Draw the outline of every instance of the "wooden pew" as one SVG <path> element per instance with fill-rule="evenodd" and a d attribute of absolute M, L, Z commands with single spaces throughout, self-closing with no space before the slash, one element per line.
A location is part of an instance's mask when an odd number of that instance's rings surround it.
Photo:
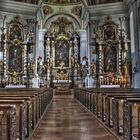
<path fill-rule="evenodd" d="M 25 123 L 26 127 L 25 128 L 25 133 L 26 137 L 29 137 L 32 131 L 32 124 L 33 126 L 32 119 L 33 118 L 32 111 L 32 99 L 29 97 L 13 97 L 5 96 L 1 97 L 0 95 L 0 102 L 1 104 L 1 100 L 23 100 L 27 102 L 27 108 L 26 117 L 27 121 Z"/>
<path fill-rule="evenodd" d="M 97 110 L 96 108 L 96 116 L 98 113 L 98 117 L 101 117 L 102 121 L 105 121 L 105 117 L 104 113 L 105 114 L 104 112 L 108 112 L 109 115 L 108 109 L 107 111 L 107 106 L 110 104 L 112 104 L 112 102 L 108 103 L 110 102 L 105 102 L 107 101 L 106 98 L 108 96 L 112 96 L 110 97 L 117 96 L 119 93 L 119 95 L 121 94 L 125 96 L 127 94 L 132 94 L 132 92 L 136 94 L 136 93 L 140 93 L 140 90 L 128 89 L 119 89 L 121 90 L 117 89 L 114 90 L 112 89 L 113 90 L 109 89 L 111 90 L 107 89 L 107 90 L 103 92 L 103 90 L 102 88 L 100 93 L 100 90 L 98 91 L 99 93 L 94 93 L 94 97 L 95 95 L 94 99 L 97 101 L 93 101 L 97 104 L 96 106 Z"/>
<path fill-rule="evenodd" d="M 74 91 L 74 97 L 79 101 L 90 110 L 93 112 L 93 107 L 94 109 L 92 102 L 93 104 L 93 95 L 92 97 L 93 94 L 92 93 L 97 91 L 97 90 L 95 87 L 94 89 L 92 88 L 84 89 L 86 88 L 75 88 Z"/>
<path fill-rule="evenodd" d="M 124 133 L 123 134 L 123 138 L 126 140 L 130 140 L 134 139 L 134 138 L 139 140 L 140 138 L 140 115 L 139 117 L 140 113 L 140 98 L 129 98 L 124 102 L 124 106 L 123 110 L 124 114 L 123 123 L 123 129 Z"/>
<path fill-rule="evenodd" d="M 37 88 L 26 88 L 28 89 L 22 88 L 24 89 L 20 89 L 20 91 L 24 92 L 27 91 L 28 93 L 31 92 L 37 93 L 39 97 L 38 103 L 39 103 L 38 108 L 39 112 L 38 117 L 39 119 L 42 113 L 43 113 L 45 108 L 46 108 L 46 106 L 52 98 L 53 94 L 53 89 L 49 88 L 45 89 L 47 88 L 39 88 L 41 89 Z M 18 89 L 8 89 L 8 90 L 16 92 L 18 91 Z M 49 95 L 48 97 L 48 93 L 50 93 Z"/>
<path fill-rule="evenodd" d="M 0 97 L 3 96 L 8 96 L 12 97 L 10 96 L 21 97 L 28 97 L 32 98 L 32 103 L 33 111 L 32 109 L 33 118 L 32 123 L 33 121 L 33 129 L 34 127 L 38 121 L 43 112 L 48 104 L 51 100 L 53 95 L 52 93 L 52 89 L 50 90 L 47 89 L 47 93 L 41 92 L 42 93 L 32 90 L 26 91 L 25 89 L 21 91 L 17 91 L 20 89 L 15 90 L 15 89 L 11 91 L 6 92 L 8 91 L 7 90 L 1 91 L 0 92 Z"/>
<path fill-rule="evenodd" d="M 140 98 L 140 94 L 133 94 L 132 92 L 132 95 L 125 95 L 117 96 L 112 99 L 112 109 L 113 107 L 112 112 L 112 114 L 113 118 L 112 116 L 113 126 L 113 131 L 117 134 L 122 134 L 123 132 L 123 120 L 124 116 L 123 111 L 123 103 L 129 98 Z"/>
<path fill-rule="evenodd" d="M 13 95 L 17 96 L 15 95 L 22 96 L 27 96 L 25 97 L 29 96 L 27 97 L 34 96 L 35 98 L 35 105 L 36 103 L 35 107 L 36 111 L 35 110 L 36 114 L 36 119 L 35 117 L 36 123 L 37 123 L 40 117 L 41 117 L 43 104 L 44 101 L 42 99 L 43 97 L 41 96 L 44 96 L 44 92 L 40 92 L 32 90 L 29 90 L 29 91 L 25 89 L 21 91 L 17 91 L 20 89 L 15 90 L 15 89 L 11 91 L 5 91 L 7 90 L 3 91 L 0 91 L 0 95 L 5 94 L 9 95 L 9 94 Z"/>
<path fill-rule="evenodd" d="M 103 105 L 102 103 L 101 105 L 102 101 L 105 101 L 105 97 L 108 95 L 112 95 L 110 94 L 114 95 L 121 94 L 125 94 L 123 95 L 130 93 L 131 95 L 132 91 L 134 93 L 140 93 L 140 90 L 130 89 L 128 88 L 124 89 L 126 88 L 117 89 L 119 88 L 114 88 L 112 89 L 101 89 L 99 90 L 98 88 L 98 93 L 97 91 L 96 96 L 99 96 L 97 98 L 97 102 L 96 100 L 98 107 L 97 105 L 98 110 L 103 110 L 102 109 Z M 99 112 L 100 115 L 100 111 Z"/>
<path fill-rule="evenodd" d="M 22 89 L 23 90 L 19 91 L 20 89 L 15 89 L 9 90 L 9 88 L 7 92 L 7 90 L 0 91 L 0 101 L 3 100 L 8 99 L 17 100 L 21 99 L 26 100 L 30 98 L 31 103 L 30 107 L 28 104 L 27 107 L 27 121 L 26 126 L 27 130 L 25 132 L 26 137 L 29 137 L 32 132 L 31 129 L 34 129 L 40 117 L 44 111 L 46 107 L 51 100 L 53 95 L 52 93 L 52 89 L 48 90 L 45 90 L 47 89 L 40 91 L 42 92 L 38 92 L 38 90 L 27 90 L 26 92 L 26 89 Z"/>
<path fill-rule="evenodd" d="M 16 138 L 16 106 L 14 105 L 10 105 L 0 104 L 0 129 L 1 127 L 0 132 L 0 140 L 15 140 Z"/>
<path fill-rule="evenodd" d="M 116 95 L 116 93 L 120 93 L 120 90 L 122 90 L 122 92 L 130 91 L 130 89 L 129 88 L 125 89 L 124 88 L 120 89 L 116 88 L 111 89 L 109 88 L 104 88 L 100 89 L 96 88 L 87 88 L 89 89 L 82 88 L 78 89 L 80 88 L 76 89 L 75 90 L 75 97 L 84 105 L 88 108 L 89 108 L 91 112 L 93 112 L 96 116 L 100 117 L 101 116 L 100 111 L 99 111 L 102 106 L 100 103 L 101 103 L 102 99 L 98 98 L 101 97 L 98 95 L 104 94 L 108 94 L 114 92 Z"/>
<path fill-rule="evenodd" d="M 11 104 L 9 105 L 16 105 L 16 139 L 23 140 L 25 140 L 26 136 L 26 128 L 27 116 L 26 118 L 27 110 L 27 103 L 23 100 L 0 100 L 0 105 L 5 105 L 3 104 L 7 105 Z"/>
<path fill-rule="evenodd" d="M 22 98 L 20 99 L 25 98 L 30 98 L 32 102 L 32 117 L 31 115 L 32 119 L 32 130 L 34 128 L 38 121 L 38 117 L 37 119 L 38 113 L 38 108 L 37 110 L 38 100 L 36 94 L 31 94 L 33 93 L 29 94 L 31 93 L 27 94 L 29 93 L 23 94 L 11 92 L 3 92 L 5 93 L 0 93 L 0 97 L 7 97 L 5 96 L 9 97 Z"/>
<path fill-rule="evenodd" d="M 113 129 L 118 135 L 120 130 L 120 125 L 122 125 L 122 121 L 123 122 L 124 130 L 124 138 L 122 139 L 127 140 L 132 140 L 132 136 L 135 137 L 135 139 L 140 139 L 140 90 L 138 89 L 100 89 L 96 91 L 94 89 L 93 93 L 92 90 L 84 89 L 85 90 L 80 89 L 76 89 L 76 91 L 79 94 L 75 93 L 75 97 L 89 109 L 96 115 L 104 121 L 105 121 L 108 126 L 111 127 L 112 124 L 110 123 L 113 123 Z M 136 114 L 132 111 L 130 110 L 134 110 L 136 111 L 137 109 L 134 109 L 134 105 L 136 102 L 137 104 L 139 108 L 138 108 L 139 115 L 135 116 L 131 114 Z M 121 101 L 126 102 L 128 99 L 131 105 L 133 106 L 129 105 L 132 107 L 127 106 L 123 107 Z M 122 111 L 123 109 L 128 111 L 124 111 L 126 115 L 123 117 L 123 113 L 124 114 Z M 139 122 L 135 121 L 132 120 L 132 117 L 136 119 L 134 120 L 138 119 Z M 135 124 L 139 124 L 139 126 L 137 125 Z M 122 113 L 121 114 L 121 115 L 118 114 Z M 121 119 L 123 118 L 123 121 Z M 136 138 L 136 137 L 138 136 L 138 138 Z M 137 128 L 137 132 L 136 130 Z"/>
<path fill-rule="evenodd" d="M 110 127 L 112 127 L 113 123 L 112 125 L 113 122 L 112 121 L 113 116 L 114 118 L 113 114 L 113 110 L 115 107 L 115 103 L 113 107 L 113 100 L 115 97 L 119 97 L 118 98 L 120 102 L 119 101 L 120 104 L 118 105 L 121 105 L 121 100 L 123 100 L 124 98 L 124 100 L 131 97 L 131 98 L 140 97 L 140 94 L 138 93 L 127 93 L 123 94 L 123 93 L 118 94 L 120 93 L 117 94 L 113 95 L 115 94 L 106 95 L 105 100 L 105 105 L 104 109 L 105 107 L 104 111 L 105 110 L 103 115 L 105 115 L 106 119 L 105 120 L 106 124 Z"/>

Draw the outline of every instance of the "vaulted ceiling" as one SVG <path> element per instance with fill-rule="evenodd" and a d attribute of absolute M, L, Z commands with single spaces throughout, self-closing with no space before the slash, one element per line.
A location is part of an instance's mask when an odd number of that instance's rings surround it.
<path fill-rule="evenodd" d="M 109 3 L 122 1 L 124 0 L 44 0 L 45 3 L 52 4 L 56 4 L 54 5 L 59 4 L 57 5 L 64 4 L 62 5 L 67 4 L 76 4 L 83 1 L 87 1 L 85 2 L 89 5 L 94 5 L 98 4 Z M 16 1 L 23 2 L 27 3 L 38 4 L 40 0 L 13 0 Z"/>

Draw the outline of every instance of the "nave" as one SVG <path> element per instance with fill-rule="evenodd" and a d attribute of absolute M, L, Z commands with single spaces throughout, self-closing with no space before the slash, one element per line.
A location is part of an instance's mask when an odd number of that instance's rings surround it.
<path fill-rule="evenodd" d="M 55 95 L 53 98 L 52 102 L 47 109 L 38 126 L 35 131 L 31 140 L 117 140 L 117 138 L 106 128 L 93 116 L 93 114 L 88 111 L 77 101 L 70 95 Z"/>

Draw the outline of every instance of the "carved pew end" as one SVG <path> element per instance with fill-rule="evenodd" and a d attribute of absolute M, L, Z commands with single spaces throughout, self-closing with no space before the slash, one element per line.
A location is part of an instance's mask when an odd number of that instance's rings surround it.
<path fill-rule="evenodd" d="M 134 140 L 138 140 L 138 134 L 132 134 L 132 139 Z"/>
<path fill-rule="evenodd" d="M 119 128 L 119 133 L 120 135 L 123 134 L 123 127 L 121 125 Z"/>

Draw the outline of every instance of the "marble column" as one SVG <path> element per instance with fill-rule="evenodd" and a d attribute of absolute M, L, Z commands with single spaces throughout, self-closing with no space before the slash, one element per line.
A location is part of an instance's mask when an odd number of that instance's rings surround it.
<path fill-rule="evenodd" d="M 37 59 L 40 55 L 40 58 L 41 56 L 44 63 L 44 36 L 46 32 L 46 29 L 40 29 L 39 32 L 38 39 L 37 52 Z"/>
<path fill-rule="evenodd" d="M 138 23 L 138 18 L 137 7 L 138 9 L 137 5 L 137 1 L 133 1 L 135 2 L 131 3 L 130 8 L 130 29 L 131 45 L 131 52 L 132 68 L 132 87 L 135 88 L 140 88 L 140 82 L 138 82 L 140 78 L 140 57 L 139 46 L 140 48 L 139 43 L 139 37 L 138 30 L 139 32 Z"/>
<path fill-rule="evenodd" d="M 35 67 L 35 76 L 32 81 L 33 85 L 34 85 L 36 86 L 33 86 L 37 88 L 41 86 L 39 84 L 41 83 L 38 81 L 42 80 L 38 77 L 37 70 L 37 61 L 38 57 L 42 57 L 42 62 L 43 60 L 42 64 L 44 61 L 44 36 L 46 32 L 46 29 L 41 29 L 38 31 L 38 35 L 36 41 L 36 45 L 37 43 L 36 48 L 36 55 L 35 53 L 36 57 L 35 55 L 36 60 Z"/>
<path fill-rule="evenodd" d="M 87 38 L 87 31 L 85 30 L 81 30 L 83 29 L 79 30 L 80 40 L 80 61 L 82 61 L 82 57 L 87 56 L 88 56 L 88 51 Z"/>

